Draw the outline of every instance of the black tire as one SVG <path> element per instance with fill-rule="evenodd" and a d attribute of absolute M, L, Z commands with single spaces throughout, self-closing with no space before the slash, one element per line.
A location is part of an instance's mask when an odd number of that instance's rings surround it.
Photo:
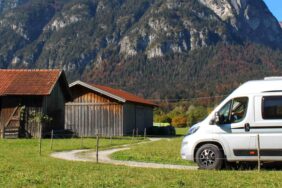
<path fill-rule="evenodd" d="M 219 148 L 219 147 L 213 144 L 205 144 L 198 149 L 196 153 L 196 161 L 199 167 L 199 169 L 212 170 L 219 170 L 222 168 L 224 160 L 223 157 L 223 153 Z"/>

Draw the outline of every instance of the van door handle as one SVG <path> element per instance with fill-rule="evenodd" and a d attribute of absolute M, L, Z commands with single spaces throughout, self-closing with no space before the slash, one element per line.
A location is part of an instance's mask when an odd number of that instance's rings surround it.
<path fill-rule="evenodd" d="M 249 123 L 245 123 L 244 128 L 245 126 L 245 131 L 248 132 L 250 131 L 250 124 Z"/>

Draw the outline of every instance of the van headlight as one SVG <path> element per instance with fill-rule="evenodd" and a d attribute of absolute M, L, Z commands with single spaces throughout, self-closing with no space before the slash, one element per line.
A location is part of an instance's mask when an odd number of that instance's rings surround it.
<path fill-rule="evenodd" d="M 195 133 L 199 130 L 200 126 L 196 126 L 195 128 L 194 126 L 190 128 L 188 134 L 189 135 L 191 135 Z"/>

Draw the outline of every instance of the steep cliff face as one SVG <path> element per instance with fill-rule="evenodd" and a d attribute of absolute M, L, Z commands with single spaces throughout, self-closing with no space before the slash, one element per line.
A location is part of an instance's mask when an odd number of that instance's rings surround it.
<path fill-rule="evenodd" d="M 144 64 L 161 61 L 170 61 L 168 57 L 183 57 L 192 56 L 200 50 L 205 51 L 206 48 L 215 47 L 220 44 L 229 45 L 240 45 L 244 48 L 248 44 L 259 44 L 274 49 L 282 49 L 282 31 L 277 20 L 272 15 L 262 0 L 0 0 L 0 68 L 63 68 L 73 80 L 87 74 L 90 81 L 108 71 L 112 74 L 117 74 L 129 64 L 134 64 L 134 60 L 141 58 Z M 194 64 L 202 64 L 200 57 L 197 61 L 181 65 L 193 68 Z M 140 67 L 136 66 L 130 68 L 132 72 L 139 71 Z M 157 70 L 152 70 L 151 76 L 155 74 Z M 125 77 L 126 73 L 118 76 Z"/>
<path fill-rule="evenodd" d="M 209 8 L 223 20 L 231 25 L 234 31 L 238 33 L 242 39 L 264 44 L 272 45 L 277 47 L 281 47 L 281 41 L 282 43 L 281 34 L 281 29 L 277 21 L 273 16 L 266 6 L 263 1 L 259 0 L 254 1 L 252 0 L 198 0 L 204 5 Z"/>
<path fill-rule="evenodd" d="M 160 3 L 154 4 L 146 14 L 141 18 L 139 22 L 135 24 L 121 40 L 120 45 L 120 54 L 125 55 L 126 57 L 135 55 L 138 53 L 144 53 L 149 58 L 162 57 L 167 54 L 179 54 L 200 48 L 215 44 L 221 41 L 228 43 L 235 42 L 235 37 L 230 29 L 228 29 L 226 23 L 218 18 L 217 16 L 195 1 L 165 0 Z"/>
<path fill-rule="evenodd" d="M 4 11 L 13 9 L 20 5 L 21 5 L 28 1 L 29 0 L 0 0 L 0 13 L 2 13 Z"/>

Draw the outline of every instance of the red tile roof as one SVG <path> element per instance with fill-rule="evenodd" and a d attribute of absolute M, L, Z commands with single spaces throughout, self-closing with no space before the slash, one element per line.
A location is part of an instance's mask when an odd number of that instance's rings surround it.
<path fill-rule="evenodd" d="M 60 70 L 22 70 L 11 69 L 3 70 L 5 69 L 0 69 L 0 96 L 19 95 L 47 95 L 51 94 L 53 88 L 61 75 L 62 71 Z"/>
<path fill-rule="evenodd" d="M 112 94 L 113 95 L 117 96 L 126 100 L 127 101 L 135 103 L 143 104 L 153 106 L 157 106 L 157 105 L 143 98 L 137 96 L 128 92 L 118 89 L 116 89 L 106 86 L 99 85 L 95 84 L 91 84 L 92 86 L 104 91 L 105 91 Z"/>

